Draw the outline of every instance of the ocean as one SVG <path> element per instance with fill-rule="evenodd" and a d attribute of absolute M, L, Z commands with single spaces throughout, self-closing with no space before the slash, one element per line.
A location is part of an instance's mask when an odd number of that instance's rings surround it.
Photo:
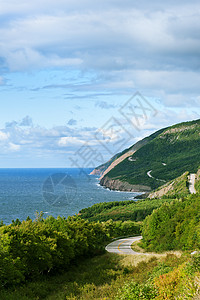
<path fill-rule="evenodd" d="M 79 169 L 49 169 L 0 169 L 0 218 L 6 225 L 17 219 L 24 220 L 29 216 L 33 220 L 36 216 L 36 212 L 43 212 L 45 217 L 50 215 L 57 217 L 58 215 L 66 217 L 77 214 L 83 208 L 89 207 L 96 203 L 104 202 L 128 200 L 132 200 L 138 193 L 111 191 L 100 186 L 98 182 L 98 177 L 89 175 L 92 169 L 84 169 L 80 171 Z"/>

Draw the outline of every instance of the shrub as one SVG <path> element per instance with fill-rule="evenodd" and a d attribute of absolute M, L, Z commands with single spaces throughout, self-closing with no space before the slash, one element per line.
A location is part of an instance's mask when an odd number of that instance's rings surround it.
<path fill-rule="evenodd" d="M 148 300 L 155 299 L 157 292 L 153 284 L 149 283 L 143 284 L 139 284 L 135 282 L 132 281 L 132 282 L 125 285 L 124 286 L 119 292 L 116 298 L 116 300 L 138 300 L 143 299 Z"/>

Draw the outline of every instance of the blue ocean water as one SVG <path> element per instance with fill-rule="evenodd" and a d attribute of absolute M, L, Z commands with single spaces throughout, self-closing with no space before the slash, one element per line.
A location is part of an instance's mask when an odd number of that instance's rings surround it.
<path fill-rule="evenodd" d="M 0 219 L 6 224 L 10 223 L 13 219 L 19 218 L 22 221 L 29 217 L 35 220 L 36 212 L 43 211 L 44 217 L 50 215 L 57 217 L 58 215 L 67 217 L 67 216 L 76 214 L 83 208 L 88 207 L 96 203 L 103 202 L 127 200 L 133 199 L 139 193 L 134 193 L 111 191 L 102 187 L 98 183 L 98 177 L 89 175 L 92 169 L 84 169 L 81 173 L 79 169 L 57 169 L 0 169 Z"/>

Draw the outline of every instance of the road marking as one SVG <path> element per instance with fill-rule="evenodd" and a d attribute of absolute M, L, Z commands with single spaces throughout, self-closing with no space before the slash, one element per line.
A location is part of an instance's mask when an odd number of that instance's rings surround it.
<path fill-rule="evenodd" d="M 105 247 L 106 251 L 110 252 L 111 253 L 124 254 L 128 255 L 135 254 L 133 255 L 140 254 L 142 253 L 138 253 L 132 250 L 131 247 L 132 243 L 138 240 L 141 240 L 142 237 L 141 236 L 138 236 L 134 237 L 128 237 L 124 239 L 119 239 L 112 242 Z M 121 245 L 123 244 L 126 243 L 123 247 L 122 245 L 122 249 L 120 249 Z"/>
<path fill-rule="evenodd" d="M 120 246 L 124 243 L 128 241 L 126 240 L 122 242 L 118 245 L 118 250 L 123 253 L 123 252 L 124 251 L 120 250 Z"/>

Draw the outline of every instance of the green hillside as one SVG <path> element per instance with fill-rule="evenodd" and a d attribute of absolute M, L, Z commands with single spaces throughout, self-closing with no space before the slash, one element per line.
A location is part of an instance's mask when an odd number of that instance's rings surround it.
<path fill-rule="evenodd" d="M 134 201 L 135 200 L 127 201 L 119 201 L 99 203 L 87 208 L 82 209 L 79 213 L 82 218 L 91 222 L 95 221 L 96 222 L 101 221 L 99 222 L 104 222 L 109 220 L 120 221 L 142 221 L 156 209 L 162 206 L 166 202 L 171 202 L 171 199 L 158 199 L 154 200 L 144 199 L 146 200 Z"/>
<path fill-rule="evenodd" d="M 200 120 L 181 123 L 161 130 L 151 135 L 151 139 L 135 152 L 131 157 L 126 159 L 120 163 L 108 173 L 105 175 L 111 179 L 118 179 L 122 181 L 125 181 L 131 184 L 143 184 L 149 186 L 154 189 L 173 179 L 182 175 L 186 171 L 192 173 L 196 173 L 200 164 Z"/>
<path fill-rule="evenodd" d="M 180 250 L 191 250 L 200 248 L 200 197 L 197 195 L 191 195 L 185 198 L 164 203 L 161 207 L 153 211 L 153 213 L 146 218 L 143 225 L 143 230 L 142 234 L 143 238 L 143 246 L 150 251 L 157 251 Z"/>

